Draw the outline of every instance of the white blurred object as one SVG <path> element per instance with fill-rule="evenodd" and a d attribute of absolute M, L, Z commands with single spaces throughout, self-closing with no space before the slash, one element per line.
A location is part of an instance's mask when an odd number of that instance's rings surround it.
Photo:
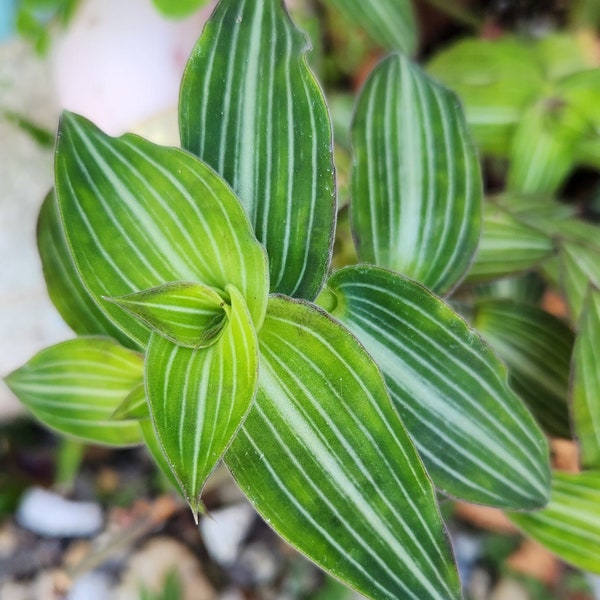
<path fill-rule="evenodd" d="M 107 575 L 97 571 L 91 571 L 83 574 L 75 580 L 67 596 L 67 600 L 110 600 L 114 598 L 111 578 Z"/>
<path fill-rule="evenodd" d="M 55 493 L 39 488 L 31 488 L 24 495 L 17 510 L 16 517 L 18 523 L 24 528 L 44 537 L 88 537 L 99 531 L 103 524 L 103 514 L 99 505 L 92 502 L 77 502 L 68 500 Z"/>
<path fill-rule="evenodd" d="M 183 21 L 170 21 L 160 14 L 149 0 L 84 0 L 63 35 L 53 43 L 52 62 L 58 104 L 69 110 L 86 116 L 107 133 L 117 135 L 131 129 L 134 125 L 170 108 L 177 105 L 180 80 L 188 57 L 213 7 L 213 2 Z"/>

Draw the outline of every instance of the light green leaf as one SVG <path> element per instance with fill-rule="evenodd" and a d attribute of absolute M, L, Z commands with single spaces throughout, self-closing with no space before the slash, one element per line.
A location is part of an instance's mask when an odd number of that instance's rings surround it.
<path fill-rule="evenodd" d="M 208 3 L 208 0 L 152 0 L 155 7 L 164 15 L 169 18 L 173 18 L 178 19 L 186 17 L 192 14 L 200 8 Z"/>
<path fill-rule="evenodd" d="M 393 402 L 415 443 L 436 486 L 445 493 L 474 502 L 501 507 L 534 508 L 545 504 L 549 479 L 548 452 L 545 438 L 522 403 L 507 386 L 505 369 L 481 338 L 451 309 L 429 291 L 415 282 L 388 271 L 370 266 L 359 266 L 341 270 L 331 275 L 322 304 L 355 335 L 381 368 Z"/>
<path fill-rule="evenodd" d="M 45 199 L 40 211 L 37 228 L 37 242 L 48 292 L 52 301 L 66 323 L 79 335 L 106 335 L 116 339 L 125 346 L 137 347 L 136 343 L 124 334 L 100 309 L 84 286 L 78 274 L 66 241 L 54 193 L 50 192 Z"/>
<path fill-rule="evenodd" d="M 528 406 L 544 429 L 551 435 L 566 438 L 571 438 L 567 401 L 571 353 L 573 348 L 574 334 L 564 321 L 530 304 L 500 300 L 481 301 L 475 308 L 473 324 L 507 365 L 510 384 Z"/>
<path fill-rule="evenodd" d="M 139 319 L 162 336 L 179 345 L 194 348 L 205 347 L 215 342 L 222 331 L 226 320 L 224 301 L 216 290 L 205 285 L 187 282 L 171 282 L 152 289 L 115 298 L 107 298 Z"/>
<path fill-rule="evenodd" d="M 416 279 L 439 293 L 445 293 L 455 286 L 468 269 L 479 239 L 482 195 L 481 178 L 477 156 L 469 140 L 458 100 L 452 93 L 432 81 L 407 59 L 393 54 L 376 67 L 364 87 L 357 104 L 352 131 L 355 156 L 352 180 L 352 221 L 359 256 L 363 261 L 389 268 Z"/>
<path fill-rule="evenodd" d="M 150 418 L 146 418 L 139 421 L 139 426 L 147 449 L 159 470 L 175 489 L 181 493 L 183 493 L 179 482 L 176 478 L 164 453 L 162 447 Z M 148 411 L 146 416 L 149 416 Z"/>
<path fill-rule="evenodd" d="M 265 245 L 269 255 L 271 290 L 298 297 L 313 299 L 322 286 L 329 266 L 335 214 L 335 192 L 331 128 L 323 95 L 306 62 L 307 40 L 292 24 L 280 0 L 222 0 L 216 8 L 190 58 L 183 78 L 180 99 L 180 127 L 182 146 L 208 163 L 228 181 L 241 200 L 254 226 L 257 238 Z"/>
<path fill-rule="evenodd" d="M 352 22 L 363 28 L 377 45 L 390 50 L 399 50 L 409 55 L 416 53 L 418 29 L 410 0 L 373 0 L 369 3 L 359 0 L 326 0 L 325 4 L 330 4 Z"/>
<path fill-rule="evenodd" d="M 528 105 L 540 94 L 544 84 L 543 73 L 530 48 L 516 39 L 506 36 L 499 39 L 463 39 L 445 48 L 432 59 L 427 68 L 428 72 L 455 91 L 464 103 L 466 118 L 477 144 L 483 152 L 503 156 L 507 155 L 514 129 L 521 119 Z"/>
<path fill-rule="evenodd" d="M 553 472 L 552 490 L 549 504 L 546 509 L 536 512 L 519 514 L 515 513 L 509 514 L 510 519 L 527 534 L 566 561 L 586 571 L 600 574 L 600 471 L 590 471 L 577 474 Z"/>
<path fill-rule="evenodd" d="M 117 407 L 111 416 L 113 420 L 136 419 L 140 420 L 149 418 L 149 411 L 144 382 L 142 382 L 133 389 Z"/>
<path fill-rule="evenodd" d="M 583 139 L 586 127 L 585 122 L 581 115 L 560 96 L 550 96 L 537 102 L 526 111 L 515 132 L 511 144 L 509 155 L 509 168 L 507 176 L 507 189 L 527 193 L 555 193 L 576 163 L 576 146 Z"/>
<path fill-rule="evenodd" d="M 243 297 L 235 287 L 229 285 L 226 290 L 231 299 L 228 322 L 220 338 L 211 346 L 194 350 L 177 345 L 163 337 L 155 334 L 150 339 L 145 368 L 147 393 L 153 423 L 165 455 L 195 516 L 202 510 L 200 495 L 206 479 L 222 456 L 248 412 L 255 394 L 258 374 L 258 347 L 254 327 Z"/>
<path fill-rule="evenodd" d="M 572 321 L 576 323 L 580 316 L 588 289 L 590 284 L 596 287 L 600 287 L 600 246 L 577 240 L 566 240 L 561 242 L 559 255 L 560 263 L 560 283 L 566 297 Z"/>
<path fill-rule="evenodd" d="M 465 280 L 471 284 L 522 272 L 530 269 L 554 253 L 554 245 L 550 236 L 541 231 L 521 222 L 499 206 L 488 201 L 484 205 L 482 238 L 474 261 Z"/>
<path fill-rule="evenodd" d="M 195 281 L 222 291 L 229 282 L 238 288 L 245 298 L 256 326 L 260 327 L 266 308 L 268 288 L 267 262 L 264 250 L 254 237 L 250 224 L 239 202 L 224 181 L 205 165 L 187 153 L 173 148 L 164 148 L 130 134 L 117 138 L 108 137 L 85 118 L 63 112 L 59 131 L 55 166 L 58 203 L 67 239 L 79 273 L 85 285 L 109 317 L 138 342 L 145 344 L 150 336 L 150 330 L 137 319 L 117 306 L 103 300 L 149 289 L 171 281 Z"/>
<path fill-rule="evenodd" d="M 320 566 L 371 599 L 405 598 L 450 600 L 461 596 L 458 578 L 430 482 L 414 448 L 391 403 L 377 367 L 352 335 L 321 311 L 308 303 L 272 296 L 259 338 L 261 355 L 259 385 L 256 401 L 245 423 L 224 458 L 241 488 L 268 523 L 285 539 Z"/>
<path fill-rule="evenodd" d="M 574 433 L 579 443 L 580 453 L 580 462 L 583 468 L 592 469 L 600 469 L 600 291 L 595 288 L 590 288 L 582 311 L 573 353 L 571 387 L 571 401 Z"/>
<path fill-rule="evenodd" d="M 143 380 L 143 356 L 123 347 L 113 340 L 101 337 L 81 337 L 55 345 L 40 352 L 25 365 L 12 373 L 5 380 L 8 386 L 42 423 L 61 433 L 93 443 L 120 446 L 127 446 L 142 442 L 137 420 L 112 420 L 111 415 L 135 387 Z"/>

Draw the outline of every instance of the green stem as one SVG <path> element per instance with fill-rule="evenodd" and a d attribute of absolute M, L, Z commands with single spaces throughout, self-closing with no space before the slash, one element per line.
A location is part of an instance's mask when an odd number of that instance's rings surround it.
<path fill-rule="evenodd" d="M 455 2 L 444 0 L 422 0 L 442 12 L 448 15 L 457 21 L 474 29 L 479 30 L 483 25 L 483 21 L 475 16 L 469 11 Z"/>

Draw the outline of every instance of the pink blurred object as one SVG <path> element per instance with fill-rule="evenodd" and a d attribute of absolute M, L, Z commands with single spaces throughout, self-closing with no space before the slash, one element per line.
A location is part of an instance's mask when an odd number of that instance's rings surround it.
<path fill-rule="evenodd" d="M 179 21 L 166 20 L 148 0 L 84 0 L 63 35 L 54 42 L 52 54 L 52 68 L 59 106 L 86 116 L 111 135 L 118 135 L 139 123 L 177 104 L 180 79 L 188 57 L 215 3 L 210 1 L 207 6 L 185 20 Z"/>

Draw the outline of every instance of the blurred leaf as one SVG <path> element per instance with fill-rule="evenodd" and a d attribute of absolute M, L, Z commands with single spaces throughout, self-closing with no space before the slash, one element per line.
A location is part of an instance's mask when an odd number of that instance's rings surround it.
<path fill-rule="evenodd" d="M 13 111 L 2 111 L 2 115 L 10 122 L 14 124 L 31 137 L 41 147 L 47 149 L 53 148 L 55 141 L 55 137 L 54 133 L 36 124 L 25 116 Z"/>
<path fill-rule="evenodd" d="M 546 287 L 546 283 L 538 273 L 534 271 L 519 275 L 495 280 L 488 283 L 478 284 L 471 289 L 477 298 L 487 298 L 508 299 L 531 304 L 537 304 L 541 301 Z"/>
<path fill-rule="evenodd" d="M 155 6 L 165 17 L 179 19 L 184 18 L 192 14 L 208 3 L 208 0 L 151 0 Z"/>
<path fill-rule="evenodd" d="M 466 278 L 469 283 L 479 282 L 497 278 L 529 270 L 554 253 L 554 245 L 552 239 L 544 233 L 514 218 L 509 212 L 490 202 L 484 203 L 482 235 L 477 253 Z"/>
<path fill-rule="evenodd" d="M 579 319 L 587 292 L 590 284 L 596 287 L 600 287 L 600 247 L 574 241 L 560 241 L 560 282 L 568 303 L 570 315 L 575 324 Z"/>
<path fill-rule="evenodd" d="M 106 314 L 133 339 L 145 345 L 150 337 L 150 329 L 121 308 L 103 300 L 153 288 L 172 281 L 192 281 L 222 290 L 230 283 L 243 293 L 257 328 L 262 323 L 268 290 L 267 260 L 264 249 L 254 237 L 251 226 L 238 200 L 224 181 L 208 167 L 184 151 L 159 146 L 130 134 L 117 138 L 107 136 L 83 117 L 64 112 L 62 116 L 56 153 L 56 194 L 67 240 L 79 274 L 90 293 Z"/>
<path fill-rule="evenodd" d="M 467 271 L 478 243 L 481 215 L 482 188 L 478 158 L 468 136 L 459 103 L 454 95 L 428 78 L 419 68 L 400 55 L 392 55 L 380 63 L 372 73 L 362 91 L 357 104 L 352 131 L 354 154 L 351 210 L 353 230 L 361 260 L 394 270 L 416 279 L 440 294 L 451 290 Z"/>
<path fill-rule="evenodd" d="M 193 348 L 205 347 L 215 342 L 222 331 L 226 321 L 226 313 L 223 307 L 225 302 L 216 290 L 202 284 L 187 282 L 170 282 L 154 288 L 115 298 L 105 298 L 126 310 L 146 324 L 154 331 L 178 345 Z"/>
<path fill-rule="evenodd" d="M 445 493 L 473 502 L 500 507 L 534 508 L 546 503 L 548 481 L 548 449 L 543 435 L 521 402 L 507 386 L 504 368 L 479 336 L 443 302 L 417 283 L 385 270 L 366 266 L 342 269 L 331 275 L 322 302 L 361 342 L 382 370 L 394 404 L 413 439 L 436 486 Z"/>
<path fill-rule="evenodd" d="M 368 598 L 411 598 L 448 600 L 461 597 L 458 577 L 431 483 L 407 434 L 390 401 L 377 366 L 353 336 L 339 324 L 309 303 L 271 296 L 265 322 L 259 337 L 261 358 L 258 397 L 225 458 L 237 482 L 267 523 L 289 542 L 322 567 Z"/>
<path fill-rule="evenodd" d="M 509 156 L 510 163 L 507 178 L 507 186 L 509 190 L 527 193 L 545 193 L 550 194 L 555 193 L 576 164 L 576 146 L 584 137 L 586 126 L 584 117 L 562 97 L 556 94 L 539 100 L 526 111 L 515 131 L 511 144 Z"/>
<path fill-rule="evenodd" d="M 98 306 L 81 280 L 77 271 L 69 250 L 60 218 L 56 198 L 52 190 L 46 197 L 39 213 L 37 228 L 37 241 L 39 254 L 41 259 L 44 277 L 50 298 L 66 323 L 79 335 L 106 335 L 116 339 L 124 346 L 139 348 L 138 344 L 132 340 L 118 328 Z"/>
<path fill-rule="evenodd" d="M 115 420 L 132 419 L 145 419 L 149 418 L 149 411 L 144 383 L 143 382 L 133 388 L 133 389 L 117 407 L 111 416 L 111 418 Z"/>
<path fill-rule="evenodd" d="M 581 44 L 577 38 L 572 32 L 549 33 L 536 41 L 533 49 L 547 80 L 556 80 L 562 77 L 588 69 L 592 66 L 586 60 L 581 48 Z"/>
<path fill-rule="evenodd" d="M 544 76 L 531 48 L 516 39 L 507 36 L 496 40 L 467 38 L 445 48 L 430 61 L 427 68 L 428 72 L 455 91 L 459 96 L 464 105 L 466 118 L 477 144 L 483 152 L 503 156 L 507 155 L 514 129 L 521 120 L 527 107 L 543 90 Z"/>
<path fill-rule="evenodd" d="M 258 345 L 250 313 L 240 292 L 231 285 L 225 288 L 231 299 L 231 307 L 227 306 L 228 321 L 221 336 L 215 343 L 205 348 L 196 349 L 184 348 L 154 333 L 150 340 L 145 365 L 146 387 L 152 420 L 164 453 L 196 518 L 198 511 L 203 511 L 200 495 L 207 478 L 221 458 L 247 414 L 255 395 L 258 372 Z"/>
<path fill-rule="evenodd" d="M 598 289 L 590 288 L 581 315 L 573 354 L 571 386 L 571 397 L 573 424 L 575 436 L 579 443 L 580 457 L 580 462 L 583 468 L 590 469 L 600 469 L 600 293 Z"/>
<path fill-rule="evenodd" d="M 69 438 L 62 438 L 59 444 L 55 462 L 55 471 L 54 484 L 60 488 L 64 488 L 71 489 L 73 483 L 76 475 L 81 465 L 85 450 L 85 446 L 81 441 Z"/>
<path fill-rule="evenodd" d="M 590 471 L 577 474 L 554 472 L 550 502 L 544 510 L 528 513 L 509 513 L 509 518 L 523 531 L 564 560 L 586 571 L 600 574 L 600 471 Z"/>
<path fill-rule="evenodd" d="M 418 30 L 410 0 L 372 0 L 368 3 L 361 0 L 325 0 L 325 2 L 341 12 L 346 18 L 365 30 L 375 43 L 389 50 L 398 50 L 410 55 L 416 53 Z"/>
<path fill-rule="evenodd" d="M 132 389 L 142 381 L 143 357 L 139 354 L 123 347 L 113 340 L 99 337 L 81 337 L 55 345 L 40 352 L 25 365 L 12 373 L 5 380 L 8 386 L 41 422 L 61 433 L 92 443 L 125 446 L 142 443 L 137 421 L 132 420 L 113 421 L 110 416 Z"/>
<path fill-rule="evenodd" d="M 221 0 L 191 55 L 182 80 L 179 117 L 182 145 L 220 173 L 238 195 L 253 224 L 256 236 L 268 250 L 272 291 L 313 300 L 322 286 L 328 270 L 334 231 L 335 193 L 331 127 L 323 95 L 305 60 L 309 46 L 306 38 L 292 23 L 281 2 L 272 0 L 254 0 L 250 2 Z"/>
<path fill-rule="evenodd" d="M 480 301 L 475 308 L 473 324 L 507 365 L 510 385 L 526 403 L 546 432 L 551 435 L 566 438 L 571 438 L 567 401 L 571 353 L 575 335 L 563 321 L 539 308 L 523 303 L 501 300 Z"/>
<path fill-rule="evenodd" d="M 147 449 L 159 470 L 174 489 L 183 494 L 180 483 L 175 476 L 165 455 L 161 444 L 158 438 L 152 422 L 150 418 L 144 418 L 139 421 L 140 431 Z M 149 409 L 146 402 L 147 411 L 146 416 L 149 417 Z"/>

